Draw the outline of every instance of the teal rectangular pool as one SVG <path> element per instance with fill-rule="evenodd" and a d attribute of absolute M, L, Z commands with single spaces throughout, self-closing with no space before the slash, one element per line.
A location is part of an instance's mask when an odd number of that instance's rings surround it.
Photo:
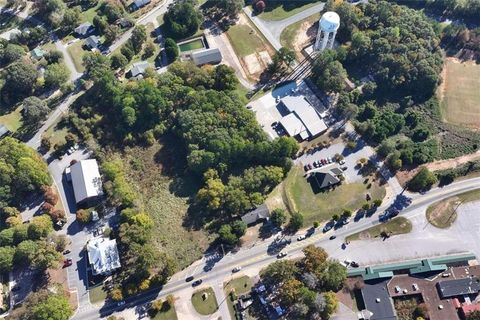
<path fill-rule="evenodd" d="M 186 42 L 179 45 L 179 48 L 181 52 L 185 52 L 193 50 L 200 49 L 204 48 L 204 45 L 202 39 L 199 38 Z"/>

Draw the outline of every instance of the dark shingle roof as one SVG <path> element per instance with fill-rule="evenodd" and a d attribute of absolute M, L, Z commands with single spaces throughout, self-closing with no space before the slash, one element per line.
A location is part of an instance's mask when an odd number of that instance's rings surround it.
<path fill-rule="evenodd" d="M 333 175 L 329 173 L 319 172 L 315 172 L 312 174 L 317 183 L 319 188 L 321 189 L 329 187 L 334 185 L 340 182 L 338 178 Z"/>
<path fill-rule="evenodd" d="M 437 283 L 437 288 L 441 297 L 446 298 L 457 296 L 472 294 L 480 292 L 480 279 L 475 277 L 473 278 L 469 278 L 457 279 L 453 280 L 441 281 Z"/>
<path fill-rule="evenodd" d="M 364 286 L 361 290 L 361 292 L 365 307 L 367 310 L 373 313 L 370 320 L 395 320 L 397 319 L 395 310 L 393 304 L 392 300 L 389 295 L 387 287 L 387 283 L 391 279 L 379 280 L 365 282 Z"/>
<path fill-rule="evenodd" d="M 256 222 L 259 220 L 268 218 L 270 213 L 268 208 L 264 203 L 253 210 L 249 212 L 241 217 L 241 220 L 248 225 Z"/>

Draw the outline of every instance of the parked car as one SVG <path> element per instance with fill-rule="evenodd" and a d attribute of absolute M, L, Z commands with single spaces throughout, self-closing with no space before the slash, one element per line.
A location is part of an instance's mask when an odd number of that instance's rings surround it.
<path fill-rule="evenodd" d="M 318 168 L 318 165 L 316 161 L 314 161 L 313 164 L 314 167 L 317 168 Z"/>
<path fill-rule="evenodd" d="M 239 272 L 242 268 L 239 266 L 237 267 L 236 267 L 233 269 L 232 270 L 233 273 Z"/>
<path fill-rule="evenodd" d="M 343 225 L 345 225 L 349 223 L 350 222 L 350 218 L 345 219 L 343 221 Z"/>
<path fill-rule="evenodd" d="M 332 240 L 336 239 L 336 237 L 337 236 L 333 235 L 332 236 L 331 235 L 329 239 Z"/>
<path fill-rule="evenodd" d="M 195 287 L 200 285 L 203 281 L 204 280 L 201 279 L 197 280 L 192 283 L 192 287 Z"/>
<path fill-rule="evenodd" d="M 333 225 L 332 223 L 328 223 L 324 226 L 323 231 L 324 232 L 326 232 L 330 230 L 331 228 L 332 230 Z"/>
<path fill-rule="evenodd" d="M 307 238 L 306 237 L 305 235 L 299 235 L 301 236 L 297 237 L 297 241 L 301 241 Z"/>
<path fill-rule="evenodd" d="M 193 276 L 190 276 L 186 278 L 185 281 L 188 282 L 192 281 L 194 278 Z"/>
<path fill-rule="evenodd" d="M 277 127 L 279 123 L 276 121 L 274 122 L 273 122 L 271 126 L 274 128 Z"/>
<path fill-rule="evenodd" d="M 309 169 L 308 170 L 308 165 L 304 165 L 304 171 L 308 171 Z"/>
<path fill-rule="evenodd" d="M 68 267 L 72 265 L 72 259 L 69 258 L 69 259 L 64 260 L 63 264 L 63 268 L 64 268 Z"/>
<path fill-rule="evenodd" d="M 354 268 L 358 268 L 359 266 L 359 264 L 357 262 L 353 261 L 352 261 L 350 265 L 350 266 Z"/>
<path fill-rule="evenodd" d="M 310 170 L 314 169 L 313 168 L 311 164 L 308 164 L 308 169 Z"/>
<path fill-rule="evenodd" d="M 70 253 L 71 251 L 67 249 L 68 250 L 66 250 L 62 253 L 65 255 Z"/>
<path fill-rule="evenodd" d="M 332 163 L 332 159 L 333 158 L 329 157 L 328 156 L 327 161 L 329 164 Z"/>
<path fill-rule="evenodd" d="M 339 161 L 340 166 L 341 165 L 345 164 L 345 159 L 344 161 L 343 159 Z"/>
<path fill-rule="evenodd" d="M 390 216 L 390 217 L 394 217 L 398 215 L 399 214 L 399 210 L 395 209 L 391 211 Z"/>
<path fill-rule="evenodd" d="M 349 168 L 346 166 L 344 166 L 340 168 L 344 171 L 345 171 Z"/>
<path fill-rule="evenodd" d="M 278 257 L 279 259 L 284 257 L 288 254 L 285 252 L 281 252 L 277 255 L 277 259 Z"/>

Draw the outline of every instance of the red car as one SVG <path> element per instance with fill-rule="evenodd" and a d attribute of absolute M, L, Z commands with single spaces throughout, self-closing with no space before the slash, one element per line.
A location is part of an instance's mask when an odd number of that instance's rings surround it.
<path fill-rule="evenodd" d="M 69 259 L 64 260 L 63 264 L 63 268 L 64 268 L 68 267 L 72 265 L 72 259 L 69 258 Z"/>

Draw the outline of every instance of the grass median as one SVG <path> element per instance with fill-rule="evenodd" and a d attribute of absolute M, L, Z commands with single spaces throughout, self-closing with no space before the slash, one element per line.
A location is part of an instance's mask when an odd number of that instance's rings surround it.
<path fill-rule="evenodd" d="M 432 205 L 427 208 L 426 216 L 429 223 L 438 228 L 442 228 L 442 229 L 450 227 L 455 221 L 457 217 L 457 209 L 461 204 L 470 202 L 480 200 L 480 190 L 474 190 L 454 196 L 436 203 Z"/>
<path fill-rule="evenodd" d="M 345 238 L 346 242 L 357 240 L 374 239 L 382 236 L 382 234 L 392 235 L 405 234 L 411 232 L 412 228 L 412 224 L 407 218 L 401 217 L 397 217 L 387 222 L 378 225 L 357 233 L 353 234 Z"/>
<path fill-rule="evenodd" d="M 215 294 L 210 286 L 209 288 L 203 289 L 195 292 L 192 296 L 191 300 L 192 304 L 197 312 L 201 315 L 209 315 L 214 313 L 218 309 L 218 305 Z M 203 298 L 205 294 L 205 299 Z"/>

